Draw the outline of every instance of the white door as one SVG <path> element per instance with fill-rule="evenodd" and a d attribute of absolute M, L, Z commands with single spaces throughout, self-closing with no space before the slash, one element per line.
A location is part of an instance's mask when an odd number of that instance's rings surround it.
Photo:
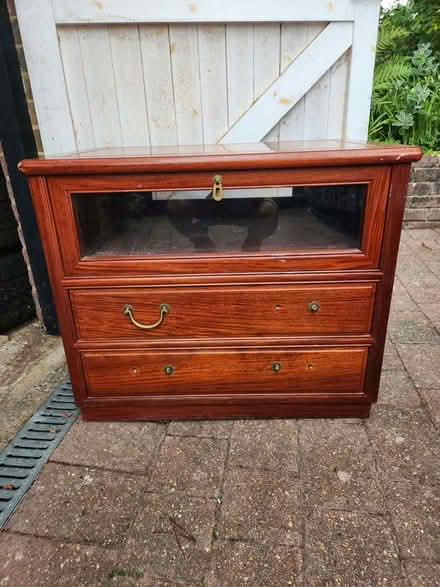
<path fill-rule="evenodd" d="M 379 9 L 379 0 L 316 0 L 306 3 L 301 0 L 172 0 L 149 2 L 142 0 L 15 0 L 45 154 L 61 153 L 110 146 L 132 146 L 258 142 L 263 140 L 366 139 L 367 133 Z"/>

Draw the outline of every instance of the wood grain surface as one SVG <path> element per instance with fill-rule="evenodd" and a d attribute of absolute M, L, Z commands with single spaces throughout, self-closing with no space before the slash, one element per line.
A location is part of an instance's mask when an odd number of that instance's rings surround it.
<path fill-rule="evenodd" d="M 30 185 L 50 276 L 75 397 L 85 418 L 130 420 L 177 418 L 281 417 L 366 417 L 377 396 L 410 162 L 420 157 L 420 149 L 412 147 L 350 145 L 328 142 L 275 148 L 258 152 L 256 147 L 241 150 L 236 144 L 230 152 L 178 148 L 181 154 L 160 152 L 113 157 L 106 152 L 93 156 L 23 162 L 21 170 L 32 175 Z M 214 173 L 223 170 L 226 188 L 365 183 L 368 187 L 360 249 L 271 251 L 155 256 L 82 258 L 70 194 L 208 188 Z M 157 321 L 161 302 L 170 304 L 171 310 L 160 327 L 149 332 L 136 329 L 121 312 L 124 304 L 132 304 L 136 320 L 147 323 Z M 320 302 L 319 313 L 309 313 L 308 304 L 314 301 Z"/>
<path fill-rule="evenodd" d="M 237 350 L 173 351 L 149 352 L 139 350 L 122 352 L 102 351 L 81 353 L 86 373 L 88 396 L 111 395 L 121 396 L 132 395 L 146 395 L 158 393 L 176 394 L 265 392 L 330 393 L 345 393 L 360 394 L 362 390 L 364 371 L 367 355 L 367 348 L 321 348 L 315 349 L 285 350 L 281 349 L 265 350 L 253 349 Z M 166 373 L 167 368 L 172 370 L 171 374 Z"/>
<path fill-rule="evenodd" d="M 303 249 L 226 253 L 210 253 L 196 252 L 178 255 L 165 254 L 154 256 L 81 256 L 78 234 L 72 204 L 71 194 L 156 191 L 164 190 L 210 188 L 213 175 L 205 172 L 179 173 L 164 173 L 113 175 L 64 176 L 48 178 L 52 206 L 57 219 L 56 226 L 65 275 L 90 276 L 102 275 L 110 278 L 115 275 L 153 275 L 245 273 L 367 269 L 378 268 L 390 174 L 390 167 L 376 166 L 348 167 L 304 169 L 273 169 L 250 171 L 229 171 L 223 175 L 224 188 L 239 188 L 268 186 L 291 186 L 364 184 L 368 186 L 364 215 L 362 240 L 360 249 L 353 248 L 339 249 Z"/>
<path fill-rule="evenodd" d="M 145 341 L 160 338 L 203 338 L 251 336 L 260 337 L 282 335 L 368 334 L 374 298 L 375 284 L 326 285 L 322 284 L 300 286 L 207 287 L 149 289 L 145 288 L 115 289 L 71 290 L 70 295 L 78 338 L 85 341 L 92 339 L 133 339 Z M 126 303 L 132 306 L 135 319 L 142 324 L 153 324 L 159 317 L 159 308 L 163 302 L 171 306 L 161 325 L 151 330 L 143 330 L 136 327 L 122 311 Z M 313 313 L 308 306 L 313 302 L 319 303 L 319 310 Z"/>
<path fill-rule="evenodd" d="M 359 143 L 348 141 L 330 140 L 326 141 L 300 141 L 273 143 L 268 143 L 270 149 L 263 149 L 261 143 L 255 145 L 247 144 L 168 147 L 147 147 L 131 149 L 100 149 L 67 155 L 25 160 L 20 163 L 19 167 L 22 172 L 29 175 L 56 175 L 73 174 L 77 175 L 134 173 L 168 171 L 226 169 L 241 169 L 323 167 L 369 165 L 384 165 L 396 163 L 409 163 L 421 158 L 422 152 L 418 147 L 402 145 L 390 145 Z"/>

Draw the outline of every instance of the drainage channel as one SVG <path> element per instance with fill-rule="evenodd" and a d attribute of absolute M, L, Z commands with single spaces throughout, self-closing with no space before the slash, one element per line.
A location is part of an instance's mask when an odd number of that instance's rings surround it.
<path fill-rule="evenodd" d="M 28 489 L 39 475 L 44 465 L 79 415 L 79 410 L 75 403 L 70 380 L 68 379 L 63 383 L 58 385 L 56 389 L 28 421 L 4 450 L 0 454 L 0 530 L 2 529 Z"/>

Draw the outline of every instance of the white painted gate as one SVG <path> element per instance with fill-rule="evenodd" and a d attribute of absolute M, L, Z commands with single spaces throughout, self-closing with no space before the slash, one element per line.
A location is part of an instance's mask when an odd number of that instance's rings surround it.
<path fill-rule="evenodd" d="M 44 150 L 49 154 L 111 146 L 128 146 L 257 142 L 265 139 L 295 140 L 347 138 L 366 140 L 380 0 L 192 0 L 15 0 Z"/>

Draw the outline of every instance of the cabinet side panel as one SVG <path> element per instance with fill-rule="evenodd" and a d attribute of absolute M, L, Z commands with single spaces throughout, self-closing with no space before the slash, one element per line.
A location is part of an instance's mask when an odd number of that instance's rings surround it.
<path fill-rule="evenodd" d="M 388 204 L 386 213 L 384 234 L 381 253 L 380 266 L 384 273 L 384 277 L 377 287 L 372 329 L 372 334 L 377 342 L 370 351 L 367 365 L 366 384 L 365 388 L 372 401 L 376 401 L 379 387 L 388 320 L 394 281 L 401 231 L 404 210 L 410 170 L 410 164 L 392 166 L 390 188 L 388 198 Z"/>
<path fill-rule="evenodd" d="M 72 345 L 76 337 L 74 325 L 68 293 L 61 285 L 63 274 L 62 262 L 56 233 L 55 222 L 46 181 L 44 177 L 37 176 L 29 178 L 29 182 L 34 206 L 50 280 L 61 334 L 76 401 L 80 406 L 85 396 L 85 391 L 83 375 L 79 354 L 73 350 Z"/>

